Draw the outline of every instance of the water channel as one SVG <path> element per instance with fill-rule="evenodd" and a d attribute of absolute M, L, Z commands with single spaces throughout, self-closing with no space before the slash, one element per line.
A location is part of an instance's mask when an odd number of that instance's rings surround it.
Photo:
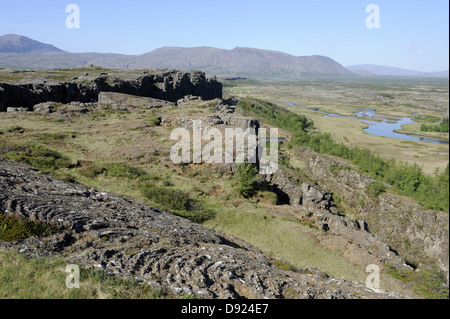
<path fill-rule="evenodd" d="M 392 117 L 388 119 L 382 116 L 377 116 L 376 110 L 360 108 L 348 106 L 339 106 L 343 108 L 354 109 L 355 111 L 352 116 L 347 116 L 326 112 L 318 109 L 305 107 L 298 103 L 287 101 L 273 101 L 271 102 L 285 104 L 293 107 L 312 111 L 324 114 L 325 117 L 337 117 L 357 119 L 369 125 L 369 127 L 365 129 L 366 132 L 373 135 L 395 138 L 414 141 L 421 141 L 442 144 L 449 144 L 449 141 L 421 137 L 398 133 L 394 130 L 401 130 L 402 125 L 416 123 L 410 117 L 399 118 Z"/>

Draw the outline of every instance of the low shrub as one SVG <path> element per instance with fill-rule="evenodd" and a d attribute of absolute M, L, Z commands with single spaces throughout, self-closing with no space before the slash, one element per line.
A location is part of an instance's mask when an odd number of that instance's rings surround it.
<path fill-rule="evenodd" d="M 43 133 L 38 136 L 40 141 L 40 142 L 45 143 L 59 142 L 64 140 L 68 138 L 69 136 L 68 134 L 64 133 Z"/>
<path fill-rule="evenodd" d="M 383 183 L 378 181 L 375 181 L 374 183 L 368 186 L 368 189 L 370 193 L 373 197 L 377 197 L 383 193 L 387 192 L 386 191 L 386 189 Z"/>
<path fill-rule="evenodd" d="M 26 164 L 42 170 L 47 170 L 52 171 L 63 168 L 69 168 L 73 167 L 71 160 L 58 152 L 49 149 L 39 144 L 31 143 L 23 145 L 9 145 L 4 142 L 0 146 L 0 156 L 9 160 Z"/>
<path fill-rule="evenodd" d="M 43 223 L 29 220 L 23 220 L 16 217 L 8 216 L 0 212 L 0 240 L 8 242 L 15 241 L 35 236 L 42 237 L 46 237 L 57 232 L 57 228 Z"/>
<path fill-rule="evenodd" d="M 398 270 L 391 266 L 386 272 L 396 279 L 401 280 L 402 282 L 410 284 L 415 292 L 421 296 L 427 299 L 449 299 L 449 292 L 448 288 L 446 284 L 446 277 L 443 273 L 436 269 L 430 270 L 422 270 L 418 271 L 410 270 Z"/>
<path fill-rule="evenodd" d="M 439 124 L 427 124 L 423 123 L 421 126 L 421 131 L 424 132 L 439 132 L 448 133 L 449 131 L 449 120 L 450 119 L 446 118 Z"/>
<path fill-rule="evenodd" d="M 237 186 L 239 192 L 243 197 L 248 198 L 252 197 L 255 193 L 255 187 L 256 177 L 258 173 L 257 167 L 251 164 L 239 164 L 237 168 L 236 180 Z"/>
<path fill-rule="evenodd" d="M 122 163 L 113 163 L 111 164 L 107 164 L 103 167 L 107 176 L 118 178 L 124 178 L 132 180 L 133 179 L 138 179 L 145 180 L 148 178 L 148 174 L 142 170 L 139 169 Z"/>
<path fill-rule="evenodd" d="M 152 126 L 160 126 L 162 122 L 162 118 L 160 116 L 156 115 L 152 115 L 148 117 L 149 121 L 149 124 Z"/>
<path fill-rule="evenodd" d="M 101 167 L 94 165 L 92 166 L 86 166 L 79 169 L 78 172 L 81 175 L 87 178 L 93 179 L 104 173 L 107 170 L 103 167 Z"/>
<path fill-rule="evenodd" d="M 83 167 L 78 170 L 79 174 L 87 178 L 93 179 L 103 174 L 108 177 L 128 179 L 129 180 L 138 180 L 145 181 L 151 179 L 152 177 L 142 170 L 122 163 L 110 163 L 103 165 L 92 165 Z"/>
<path fill-rule="evenodd" d="M 167 210 L 177 215 L 190 220 L 196 223 L 202 223 L 214 217 L 214 212 L 210 210 L 205 209 L 204 205 L 201 201 L 190 198 L 189 194 L 166 187 L 159 187 L 151 183 L 147 183 L 141 188 L 141 192 L 144 196 L 147 199 L 160 210 Z"/>

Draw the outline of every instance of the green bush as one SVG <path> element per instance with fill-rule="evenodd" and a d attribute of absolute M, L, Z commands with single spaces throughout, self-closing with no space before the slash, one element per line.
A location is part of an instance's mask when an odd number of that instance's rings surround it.
<path fill-rule="evenodd" d="M 8 216 L 0 212 L 0 240 L 8 242 L 16 241 L 34 236 L 42 237 L 46 237 L 52 234 L 58 232 L 56 227 L 47 225 L 43 223 L 29 220 L 23 220 L 16 217 Z"/>
<path fill-rule="evenodd" d="M 449 131 L 449 120 L 450 119 L 446 118 L 439 124 L 425 124 L 425 123 L 421 125 L 421 131 L 424 132 L 439 132 L 448 133 Z"/>
<path fill-rule="evenodd" d="M 145 181 L 151 178 L 146 172 L 137 168 L 121 163 L 111 163 L 103 165 L 95 165 L 87 166 L 83 167 L 78 170 L 79 174 L 85 177 L 93 179 L 103 174 L 108 177 L 121 178 L 131 180 L 138 180 Z"/>
<path fill-rule="evenodd" d="M 110 164 L 106 164 L 104 167 L 106 174 L 106 176 L 109 176 L 119 178 L 124 178 L 132 180 L 135 179 L 143 179 L 141 180 L 147 179 L 148 174 L 142 170 L 139 169 L 122 163 L 112 163 Z"/>
<path fill-rule="evenodd" d="M 252 197 L 255 193 L 255 184 L 256 178 L 258 171 L 257 167 L 252 164 L 238 164 L 236 178 L 237 187 L 238 187 L 239 194 L 246 198 Z"/>
<path fill-rule="evenodd" d="M 149 122 L 151 126 L 160 126 L 162 122 L 162 120 L 161 116 L 156 115 L 152 115 L 150 116 L 149 117 Z"/>
<path fill-rule="evenodd" d="M 269 191 L 260 191 L 258 194 L 258 195 L 267 200 L 273 205 L 277 205 L 279 201 L 278 198 L 277 194 L 273 192 Z"/>
<path fill-rule="evenodd" d="M 142 188 L 142 192 L 145 197 L 151 201 L 156 203 L 168 210 L 184 211 L 190 211 L 192 208 L 191 200 L 189 198 L 188 194 L 182 192 L 167 188 L 163 187 L 158 187 L 151 184 L 147 184 Z"/>
<path fill-rule="evenodd" d="M 19 146 L 17 145 L 9 145 L 4 142 L 0 146 L 0 153 L 3 158 L 13 161 L 22 163 L 44 170 L 52 171 L 63 168 L 69 168 L 73 167 L 72 161 L 58 152 L 49 149 L 39 144 L 31 143 Z"/>
<path fill-rule="evenodd" d="M 190 198 L 189 194 L 166 187 L 158 187 L 151 183 L 147 183 L 141 187 L 141 193 L 157 208 L 161 210 L 167 210 L 177 215 L 190 220 L 196 223 L 202 223 L 214 217 L 216 215 L 212 211 L 205 209 L 204 204 L 198 200 L 192 199 Z"/>
<path fill-rule="evenodd" d="M 64 133 L 43 133 L 38 136 L 40 142 L 45 143 L 52 143 L 56 141 L 59 142 L 64 140 L 68 138 L 69 136 L 68 134 Z"/>
<path fill-rule="evenodd" d="M 386 191 L 386 189 L 383 183 L 377 181 L 367 187 L 369 188 L 369 192 L 375 197 L 377 197 L 383 193 L 387 192 Z"/>
<path fill-rule="evenodd" d="M 107 170 L 103 167 L 102 167 L 94 165 L 92 166 L 86 166 L 79 169 L 78 172 L 81 175 L 87 178 L 93 179 L 102 174 Z"/>
<path fill-rule="evenodd" d="M 242 100 L 237 103 L 237 107 L 241 108 L 246 114 L 249 114 L 263 120 L 269 124 L 291 131 L 301 131 L 305 132 L 309 129 L 313 128 L 314 123 L 306 117 L 277 106 L 269 102 L 257 99 L 248 99 L 244 101 Z"/>
<path fill-rule="evenodd" d="M 391 266 L 386 272 L 396 279 L 401 280 L 402 282 L 410 284 L 415 292 L 421 296 L 427 299 L 449 299 L 449 293 L 448 289 L 446 285 L 446 276 L 440 271 L 435 269 L 433 270 L 420 270 L 419 272 L 412 270 L 398 270 Z"/>

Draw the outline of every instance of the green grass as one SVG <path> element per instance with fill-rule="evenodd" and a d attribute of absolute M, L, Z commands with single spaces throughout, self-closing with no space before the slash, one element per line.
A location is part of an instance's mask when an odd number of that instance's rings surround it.
<path fill-rule="evenodd" d="M 160 126 L 162 122 L 162 118 L 158 115 L 157 114 L 153 114 L 149 116 L 148 121 L 149 119 L 149 124 L 152 126 Z"/>
<path fill-rule="evenodd" d="M 293 267 L 315 267 L 335 277 L 344 277 L 350 280 L 357 280 L 364 281 L 366 276 L 363 268 L 352 263 L 338 251 L 331 250 L 315 243 L 314 234 L 318 235 L 318 230 L 290 219 L 272 215 L 262 208 L 256 208 L 250 204 L 245 202 L 236 209 L 224 207 L 216 213 L 216 217 L 206 222 L 205 226 L 218 230 L 241 239 L 253 245 L 269 256 L 282 259 L 282 262 L 274 262 L 274 265 L 281 269 L 287 269 Z"/>
<path fill-rule="evenodd" d="M 156 147 L 144 139 L 150 135 L 154 138 L 166 138 L 167 129 L 149 124 L 149 114 L 137 115 L 130 113 L 123 117 L 105 112 L 107 116 L 102 118 L 100 125 L 92 116 L 88 115 L 81 121 L 54 123 L 40 117 L 31 118 L 4 119 L 2 129 L 6 133 L 0 138 L 9 143 L 16 142 L 19 146 L 0 147 L 0 156 L 15 152 L 27 154 L 27 148 L 22 145 L 27 141 L 32 141 L 47 150 L 57 150 L 60 156 L 82 162 L 80 166 L 70 167 L 63 165 L 52 172 L 97 189 L 147 201 L 150 206 L 165 210 L 212 228 L 237 237 L 256 246 L 275 260 L 279 257 L 286 262 L 272 262 L 277 267 L 283 269 L 291 267 L 307 267 L 312 266 L 335 276 L 364 281 L 366 276 L 364 269 L 351 263 L 340 251 L 328 249 L 314 240 L 318 236 L 327 236 L 318 229 L 283 217 L 277 217 L 271 214 L 272 210 L 282 209 L 275 206 L 277 199 L 276 194 L 263 190 L 256 189 L 256 194 L 250 199 L 243 198 L 236 189 L 235 182 L 231 175 L 215 173 L 202 166 L 178 168 L 163 162 L 159 153 L 154 156 L 155 160 L 148 160 L 148 156 L 136 157 L 140 153 L 152 154 Z M 287 112 L 283 112 L 272 123 L 285 126 L 291 129 L 312 130 L 311 123 L 305 118 L 297 118 Z M 264 120 L 265 114 L 278 114 L 277 108 L 263 102 L 263 108 L 258 116 Z M 106 294 L 104 289 L 96 289 L 87 298 L 98 298 Z M 21 126 L 11 134 L 4 129 L 12 125 Z M 56 154 L 49 153 L 50 162 L 56 162 Z M 82 132 L 75 138 L 70 138 L 72 132 Z M 130 148 L 136 142 L 139 150 Z M 266 205 L 258 207 L 257 200 Z M 145 126 L 146 130 L 134 130 Z M 296 123 L 298 119 L 302 122 L 301 126 Z M 29 162 L 31 155 L 24 159 Z M 158 151 L 167 144 L 160 145 Z M 121 152 L 124 147 L 127 152 Z M 23 126 L 24 133 L 20 133 Z"/>
<path fill-rule="evenodd" d="M 160 291 L 154 289 L 150 286 L 141 284 L 134 280 L 125 280 L 108 276 L 101 272 L 81 269 L 80 274 L 80 288 L 70 289 L 66 287 L 66 279 L 69 274 L 66 270 L 67 263 L 61 258 L 33 258 L 29 259 L 15 251 L 2 251 L 0 254 L 0 298 L 27 299 L 158 299 L 167 298 L 168 296 Z"/>
<path fill-rule="evenodd" d="M 111 163 L 104 166 L 106 176 L 131 180 L 141 180 L 145 181 L 149 178 L 147 173 L 142 170 L 128 165 L 123 163 Z"/>
<path fill-rule="evenodd" d="M 0 157 L 13 161 L 23 163 L 47 171 L 54 171 L 60 169 L 73 167 L 72 161 L 58 152 L 36 143 L 30 142 L 22 144 L 11 144 L 4 141 L 0 141 Z"/>
<path fill-rule="evenodd" d="M 431 123 L 433 124 L 439 122 L 440 120 L 440 118 L 436 116 L 426 115 L 428 116 L 419 116 L 413 119 L 415 121 L 421 121 L 421 122 L 430 124 Z"/>
<path fill-rule="evenodd" d="M 94 179 L 103 174 L 106 177 L 110 177 L 120 179 L 134 180 L 145 181 L 151 178 L 147 173 L 142 170 L 123 163 L 109 163 L 101 165 L 94 164 L 80 168 L 78 171 L 79 174 L 87 178 Z"/>
<path fill-rule="evenodd" d="M 437 270 L 422 270 L 418 272 L 411 270 L 398 270 L 391 266 L 387 273 L 396 279 L 400 280 L 411 285 L 416 293 L 424 298 L 429 299 L 449 299 L 449 292 L 445 285 L 446 281 L 445 274 Z"/>

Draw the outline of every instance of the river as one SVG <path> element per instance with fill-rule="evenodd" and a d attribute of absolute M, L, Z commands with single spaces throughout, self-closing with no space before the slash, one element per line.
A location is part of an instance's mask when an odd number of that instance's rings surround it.
<path fill-rule="evenodd" d="M 407 140 L 428 142 L 442 144 L 449 144 L 449 141 L 421 137 L 398 133 L 394 130 L 401 130 L 402 125 L 416 123 L 413 119 L 408 117 L 400 118 L 395 118 L 393 117 L 389 119 L 377 115 L 376 110 L 370 109 L 359 108 L 348 106 L 341 106 L 339 107 L 354 109 L 355 111 L 352 116 L 346 116 L 327 112 L 312 108 L 305 107 L 298 103 L 287 101 L 273 101 L 271 102 L 285 104 L 297 108 L 304 109 L 324 114 L 325 117 L 337 117 L 357 119 L 369 125 L 369 128 L 364 129 L 367 133 L 378 136 L 388 137 Z"/>

